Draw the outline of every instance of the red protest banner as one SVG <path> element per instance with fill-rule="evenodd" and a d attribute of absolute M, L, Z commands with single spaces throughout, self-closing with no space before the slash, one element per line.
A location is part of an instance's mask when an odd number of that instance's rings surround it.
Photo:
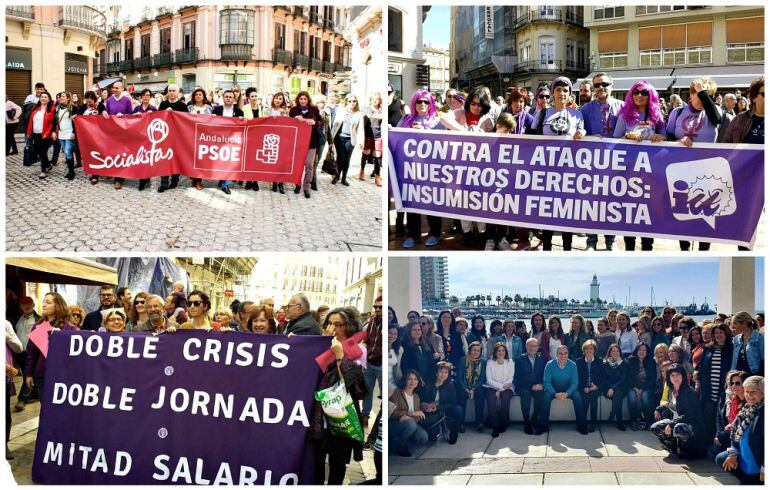
<path fill-rule="evenodd" d="M 176 174 L 181 174 L 189 177 L 211 179 L 301 183 L 304 166 L 312 129 L 309 125 L 287 117 L 272 117 L 247 120 L 217 116 L 193 115 L 169 111 L 161 111 L 142 115 L 104 118 L 100 116 L 78 116 L 75 120 L 78 142 L 83 161 L 83 173 L 91 175 L 137 179 Z"/>

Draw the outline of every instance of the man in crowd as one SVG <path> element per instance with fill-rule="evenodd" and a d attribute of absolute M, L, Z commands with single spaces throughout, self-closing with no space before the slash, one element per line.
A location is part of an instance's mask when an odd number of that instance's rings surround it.
<path fill-rule="evenodd" d="M 180 325 L 188 321 L 188 317 L 186 311 L 182 308 L 178 308 L 176 298 L 174 293 L 170 293 L 167 297 L 164 305 L 165 317 Z"/>
<path fill-rule="evenodd" d="M 124 308 L 125 311 L 128 312 L 132 306 L 132 292 L 127 286 L 117 288 L 117 296 L 120 307 Z"/>
<path fill-rule="evenodd" d="M 177 84 L 170 84 L 167 89 L 167 99 L 161 102 L 158 108 L 159 111 L 166 110 L 188 113 L 189 112 L 187 106 L 180 98 L 180 90 Z M 180 175 L 178 174 L 174 174 L 170 176 L 161 176 L 161 184 L 158 189 L 159 194 L 167 190 L 176 188 L 178 186 Z"/>
<path fill-rule="evenodd" d="M 179 324 L 167 318 L 164 314 L 164 301 L 162 297 L 158 295 L 150 295 L 146 300 L 146 308 L 148 316 L 147 322 L 137 325 L 136 332 L 147 332 L 155 334 L 166 332 L 173 333 L 179 328 Z"/>
<path fill-rule="evenodd" d="M 105 102 L 105 110 L 101 113 L 106 120 L 111 116 L 116 116 L 129 115 L 133 113 L 133 107 L 130 96 L 124 92 L 124 86 L 122 81 L 115 81 L 112 86 L 113 93 Z M 114 177 L 114 185 L 115 189 L 121 189 L 125 179 L 121 177 Z"/>
<path fill-rule="evenodd" d="M 367 337 L 365 343 L 367 350 L 367 366 L 364 372 L 364 377 L 368 391 L 364 399 L 362 410 L 363 428 L 367 427 L 372 406 L 375 384 L 378 383 L 380 390 L 382 389 L 382 296 L 376 298 L 373 307 L 373 315 L 366 329 L 367 333 Z"/>
<path fill-rule="evenodd" d="M 613 137 L 614 130 L 616 125 L 619 112 L 623 106 L 623 102 L 611 96 L 613 81 L 612 77 L 606 73 L 600 72 L 593 77 L 592 81 L 594 100 L 589 100 L 580 110 L 583 116 L 587 136 Z M 589 250 L 596 250 L 598 243 L 598 234 L 587 234 L 587 246 Z M 615 235 L 605 235 L 605 246 L 607 250 L 614 250 Z M 584 83 L 581 83 L 581 92 L 584 88 Z"/>
<path fill-rule="evenodd" d="M 311 314 L 309 301 L 306 295 L 301 292 L 292 296 L 286 307 L 286 318 L 288 321 L 285 328 L 285 334 L 304 335 L 320 335 L 321 331 L 320 327 Z"/>
<path fill-rule="evenodd" d="M 583 80 L 579 86 L 579 104 L 581 107 L 591 102 L 591 96 L 592 82 L 588 80 Z"/>
<path fill-rule="evenodd" d="M 18 366 L 26 366 L 27 355 L 26 352 L 29 334 L 38 321 L 40 317 L 35 310 L 35 305 L 34 300 L 30 297 L 22 297 L 19 303 L 22 315 L 15 324 L 14 329 L 22 345 L 22 349 L 20 353 L 14 353 L 14 357 Z M 34 397 L 38 397 L 34 386 L 30 389 L 26 383 L 22 383 L 15 409 L 18 412 L 24 410 L 27 401 Z"/>
<path fill-rule="evenodd" d="M 717 142 L 720 143 L 724 142 L 724 139 L 727 132 L 727 129 L 735 116 L 735 107 L 737 104 L 737 97 L 732 93 L 728 93 L 723 97 L 722 118 L 718 131 Z"/>
<path fill-rule="evenodd" d="M 231 90 L 225 90 L 223 94 L 223 105 L 215 107 L 213 110 L 213 115 L 227 117 L 234 117 L 243 118 L 244 114 L 241 108 L 235 106 L 235 93 Z M 228 180 L 220 180 L 219 183 L 220 190 L 226 194 L 231 194 L 231 191 L 229 187 L 230 181 Z"/>
<path fill-rule="evenodd" d="M 252 313 L 256 306 L 255 302 L 248 300 L 241 302 L 238 306 L 237 314 L 235 311 L 234 314 L 234 318 L 238 325 L 240 331 L 246 331 L 247 324 L 250 317 Z"/>
<path fill-rule="evenodd" d="M 98 309 L 87 314 L 84 320 L 82 330 L 98 331 L 102 324 L 102 311 L 118 307 L 121 305 L 116 305 L 117 299 L 114 287 L 110 285 L 104 285 L 100 287 L 99 295 L 100 305 Z"/>

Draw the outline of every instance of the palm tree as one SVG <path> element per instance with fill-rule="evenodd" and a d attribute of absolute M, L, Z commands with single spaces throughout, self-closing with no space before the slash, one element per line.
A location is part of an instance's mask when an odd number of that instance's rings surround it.
<path fill-rule="evenodd" d="M 499 307 L 500 303 L 500 302 L 502 298 L 499 294 L 497 297 L 496 295 L 496 299 L 498 307 Z"/>
<path fill-rule="evenodd" d="M 458 297 L 453 295 L 454 296 L 450 296 L 449 300 L 451 305 L 457 305 L 459 301 L 459 299 Z"/>

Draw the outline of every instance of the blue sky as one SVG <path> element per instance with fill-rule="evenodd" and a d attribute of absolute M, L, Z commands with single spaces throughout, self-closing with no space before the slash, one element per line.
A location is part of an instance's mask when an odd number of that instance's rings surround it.
<path fill-rule="evenodd" d="M 492 257 L 486 253 L 482 259 L 480 255 L 450 256 L 448 260 L 450 294 L 462 297 L 476 293 L 499 294 L 502 289 L 512 296 L 516 293 L 529 296 L 538 296 L 538 283 L 543 287 L 545 296 L 558 293 L 562 298 L 589 299 L 589 284 L 595 272 L 599 278 L 601 299 L 611 300 L 614 295 L 617 302 L 624 303 L 630 286 L 632 299 L 644 305 L 650 301 L 650 285 L 654 287 L 656 304 L 661 305 L 667 300 L 672 304 L 683 305 L 689 304 L 694 296 L 699 305 L 706 297 L 712 308 L 717 300 L 717 290 L 719 259 L 715 257 L 690 258 L 650 258 L 634 256 L 633 258 L 548 258 Z M 755 266 L 756 302 L 757 309 L 764 310 L 764 258 L 757 258 Z"/>
<path fill-rule="evenodd" d="M 434 5 L 429 12 L 423 24 L 423 43 L 449 50 L 450 30 L 449 32 L 450 18 L 450 6 L 444 5 Z"/>

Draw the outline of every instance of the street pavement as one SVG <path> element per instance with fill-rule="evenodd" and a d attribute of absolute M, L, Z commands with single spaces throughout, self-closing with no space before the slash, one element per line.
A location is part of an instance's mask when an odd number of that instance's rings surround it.
<path fill-rule="evenodd" d="M 33 484 L 31 475 L 40 410 L 40 402 L 35 402 L 27 405 L 23 412 L 12 412 L 12 420 L 10 440 L 8 446 L 14 456 L 13 460 L 7 461 L 2 471 L 2 475 L 8 475 L 8 468 L 9 464 L 13 478 L 18 485 L 29 485 Z M 355 484 L 367 480 L 375 478 L 376 472 L 373 458 L 374 450 L 363 451 L 364 459 L 359 462 L 353 461 L 348 465 L 344 485 Z M 374 397 L 372 414 L 376 414 L 380 407 L 381 401 L 378 397 Z M 375 418 L 371 416 L 369 428 L 365 429 L 365 434 L 369 434 L 370 430 L 377 430 L 373 427 Z M 16 377 L 17 394 L 21 385 L 21 377 Z M 17 396 L 12 396 L 11 407 L 16 404 Z M 8 481 L 7 476 L 0 481 Z"/>
<path fill-rule="evenodd" d="M 94 251 L 169 252 L 226 251 L 379 251 L 382 247 L 382 191 L 369 176 L 372 166 L 367 166 L 366 181 L 358 180 L 360 164 L 351 162 L 349 177 L 350 187 L 331 185 L 331 177 L 318 169 L 319 192 L 312 191 L 311 199 L 293 193 L 294 184 L 286 184 L 286 195 L 270 192 L 270 183 L 261 183 L 259 193 L 234 184 L 230 196 L 218 189 L 216 181 L 204 180 L 205 189 L 199 191 L 191 187 L 190 179 L 183 176 L 177 189 L 158 194 L 159 178 L 153 178 L 151 187 L 139 193 L 137 180 L 126 181 L 122 190 L 114 190 L 112 179 L 102 178 L 97 185 L 91 185 L 81 169 L 76 169 L 75 181 L 65 180 L 66 168 L 62 157 L 46 179 L 39 179 L 39 164 L 23 168 L 21 155 L 6 156 L 6 250 L 10 252 L 57 251 L 89 252 Z"/>
<path fill-rule="evenodd" d="M 515 424 L 494 440 L 489 432 L 479 433 L 470 424 L 454 446 L 443 440 L 418 448 L 411 448 L 412 458 L 405 458 L 393 455 L 389 457 L 388 483 L 395 485 L 638 485 L 735 485 L 739 483 L 737 479 L 721 470 L 710 458 L 688 461 L 669 456 L 649 431 L 620 431 L 611 424 L 602 424 L 596 432 L 585 435 L 579 434 L 573 424 L 553 424 L 550 432 L 538 436 L 523 434 L 523 424 Z"/>
<path fill-rule="evenodd" d="M 422 234 L 420 239 L 413 248 L 406 249 L 401 246 L 406 236 L 395 237 L 396 210 L 389 209 L 388 250 L 401 251 L 407 250 L 418 251 L 484 250 L 485 242 L 480 236 L 477 243 L 471 246 L 464 245 L 462 239 L 462 233 L 448 233 L 452 223 L 451 219 L 443 219 L 444 235 L 439 245 L 429 247 L 424 244 L 429 231 L 426 220 L 423 220 Z M 653 245 L 653 251 L 680 252 L 679 240 L 655 238 Z M 766 228 L 766 215 L 763 211 L 759 221 L 754 250 L 761 251 L 765 250 Z M 573 234 L 572 251 L 587 251 L 587 238 L 585 234 Z M 726 244 L 712 243 L 710 250 L 732 254 L 737 253 L 737 246 Z M 553 251 L 563 251 L 560 232 L 555 232 L 553 240 Z M 623 236 L 617 235 L 614 244 L 614 251 L 625 251 Z M 527 250 L 542 250 L 542 246 L 538 248 L 539 238 L 533 237 Z M 603 235 L 599 235 L 599 240 L 597 251 L 605 252 L 605 241 Z M 636 251 L 640 251 L 641 241 L 636 239 Z M 697 243 L 692 250 L 697 250 Z"/>

